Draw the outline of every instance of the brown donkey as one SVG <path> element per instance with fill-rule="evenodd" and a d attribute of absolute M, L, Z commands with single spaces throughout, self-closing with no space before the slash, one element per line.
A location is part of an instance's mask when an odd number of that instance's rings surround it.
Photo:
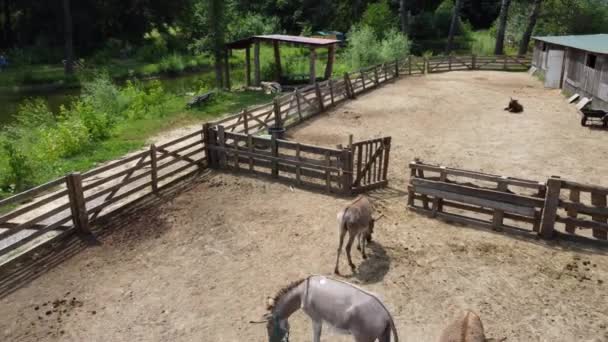
<path fill-rule="evenodd" d="M 355 271 L 355 266 L 352 261 L 351 256 L 351 250 L 354 239 L 358 238 L 358 248 L 361 252 L 363 259 L 367 258 L 365 247 L 367 242 L 371 242 L 375 219 L 372 216 L 373 208 L 367 197 L 363 196 L 358 196 L 355 200 L 338 213 L 337 217 L 339 222 L 339 246 L 337 252 L 336 264 L 334 272 L 339 276 L 339 260 L 345 236 L 348 231 L 349 237 L 346 247 L 346 253 L 349 264 L 352 270 Z"/>

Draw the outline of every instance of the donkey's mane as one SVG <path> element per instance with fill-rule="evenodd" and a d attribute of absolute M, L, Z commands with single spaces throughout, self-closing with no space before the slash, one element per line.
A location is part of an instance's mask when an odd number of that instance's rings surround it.
<path fill-rule="evenodd" d="M 273 299 L 274 303 L 272 304 L 276 304 L 282 297 L 293 289 L 298 286 L 306 280 L 308 278 L 302 278 L 292 282 L 278 291 L 274 297 Z M 273 306 L 270 306 L 269 309 L 273 309 Z"/>

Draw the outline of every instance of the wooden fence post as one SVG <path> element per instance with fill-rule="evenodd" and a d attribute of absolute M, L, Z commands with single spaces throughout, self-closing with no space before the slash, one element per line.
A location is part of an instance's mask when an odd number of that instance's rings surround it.
<path fill-rule="evenodd" d="M 399 59 L 396 59 L 395 62 L 395 78 L 398 78 L 399 76 Z"/>
<path fill-rule="evenodd" d="M 569 199 L 574 203 L 580 203 L 580 190 L 576 188 L 571 188 L 570 190 Z M 575 233 L 576 229 L 576 225 L 572 223 L 567 223 L 565 227 L 566 232 L 573 234 Z M 568 217 L 574 218 L 577 218 L 577 211 L 575 208 L 571 208 L 567 210 Z"/>
<path fill-rule="evenodd" d="M 207 164 L 209 168 L 213 168 L 217 165 L 215 165 L 214 154 L 216 152 L 211 149 L 211 145 L 215 145 L 215 133 L 211 127 L 210 123 L 203 123 L 203 130 L 202 137 L 205 150 L 205 154 L 207 159 Z"/>
<path fill-rule="evenodd" d="M 280 128 L 284 126 L 283 125 L 281 115 L 281 106 L 279 101 L 279 97 L 275 97 L 273 100 L 274 116 L 274 127 Z"/>
<path fill-rule="evenodd" d="M 552 238 L 554 234 L 554 228 L 557 215 L 557 211 L 559 203 L 559 197 L 561 190 L 561 180 L 557 177 L 554 176 L 547 181 L 547 189 L 543 211 L 541 219 L 540 236 L 546 239 Z"/>
<path fill-rule="evenodd" d="M 379 65 L 375 65 L 374 68 L 374 79 L 375 85 L 378 85 L 379 83 L 378 66 Z"/>
<path fill-rule="evenodd" d="M 315 83 L 315 91 L 318 102 L 319 108 L 319 112 L 322 112 L 324 109 L 324 103 L 322 94 L 319 83 Z"/>
<path fill-rule="evenodd" d="M 91 234 L 86 206 L 86 204 L 82 187 L 82 179 L 80 173 L 70 173 L 66 178 L 66 182 L 72 218 L 75 227 L 80 233 Z"/>
<path fill-rule="evenodd" d="M 453 70 L 452 69 L 452 60 L 453 56 L 450 52 L 448 59 L 449 57 L 449 71 Z"/>
<path fill-rule="evenodd" d="M 244 110 L 243 108 L 242 119 L 243 117 L 244 132 L 245 134 L 249 134 L 248 119 L 248 112 L 246 108 Z"/>
<path fill-rule="evenodd" d="M 342 186 L 344 195 L 351 195 L 352 185 L 352 150 L 348 148 L 344 148 L 346 149 L 342 149 L 342 163 L 341 167 L 343 172 L 342 175 Z"/>
<path fill-rule="evenodd" d="M 346 72 L 345 71 L 344 76 L 345 87 L 346 93 L 348 98 L 351 99 L 353 98 L 352 89 L 351 85 L 350 84 L 350 78 L 348 73 Z"/>
<path fill-rule="evenodd" d="M 334 84 L 332 79 L 331 79 L 327 82 L 329 82 L 330 96 L 331 100 L 331 104 L 333 105 L 335 101 L 334 98 Z"/>
<path fill-rule="evenodd" d="M 493 220 L 493 229 L 496 230 L 500 230 L 503 225 L 504 214 L 503 210 L 494 209 Z M 505 179 L 508 177 L 502 176 L 503 181 L 499 181 L 498 183 L 497 190 L 502 192 L 506 192 L 508 189 L 508 184 Z"/>
<path fill-rule="evenodd" d="M 428 75 L 429 59 L 428 57 L 424 57 L 423 67 L 424 71 L 425 76 L 427 73 Z"/>
<path fill-rule="evenodd" d="M 218 153 L 220 153 L 219 162 L 219 166 L 220 168 L 224 168 L 226 167 L 227 151 L 225 148 L 225 131 L 224 126 L 220 125 L 219 127 L 218 125 L 218 133 L 217 131 L 219 142 L 219 146 L 223 149 Z"/>
<path fill-rule="evenodd" d="M 476 68 L 476 58 L 477 58 L 475 54 L 473 54 L 472 57 L 472 70 L 475 70 Z"/>
<path fill-rule="evenodd" d="M 301 101 L 300 96 L 300 92 L 298 88 L 296 88 L 295 93 L 297 108 L 298 116 L 300 121 L 302 121 Z"/>
<path fill-rule="evenodd" d="M 279 173 L 278 164 L 278 146 L 275 135 L 271 135 L 271 151 L 273 159 L 271 164 L 272 166 L 272 176 L 276 178 L 278 178 Z"/>
<path fill-rule="evenodd" d="M 408 65 L 409 75 L 412 75 L 412 58 L 411 54 L 408 58 Z"/>
<path fill-rule="evenodd" d="M 156 193 L 158 192 L 158 187 L 157 166 L 157 158 L 156 147 L 153 143 L 150 147 L 151 170 L 151 184 L 153 192 Z"/>

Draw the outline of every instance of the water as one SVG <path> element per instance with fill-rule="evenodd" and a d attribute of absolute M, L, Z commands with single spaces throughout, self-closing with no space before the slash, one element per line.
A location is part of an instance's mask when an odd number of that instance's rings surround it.
<path fill-rule="evenodd" d="M 19 104 L 28 98 L 42 98 L 46 100 L 50 108 L 53 112 L 57 113 L 61 105 L 67 105 L 82 91 L 78 88 L 70 89 L 50 89 L 35 91 L 28 91 L 5 93 L 0 92 L 0 127 L 10 123 L 18 109 Z M 201 89 L 207 89 L 212 88 L 214 81 L 214 73 L 209 71 L 183 75 L 176 77 L 168 77 L 158 79 L 161 83 L 166 91 L 176 94 L 181 95 L 191 92 L 197 92 Z M 151 80 L 147 80 L 143 83 L 151 82 Z"/>

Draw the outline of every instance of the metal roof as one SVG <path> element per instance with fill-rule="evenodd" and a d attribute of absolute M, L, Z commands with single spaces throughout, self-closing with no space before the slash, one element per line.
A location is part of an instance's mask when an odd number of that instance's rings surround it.
<path fill-rule="evenodd" d="M 574 48 L 599 54 L 608 54 L 608 34 L 595 34 L 593 35 L 578 35 L 556 36 L 533 37 L 533 39 L 544 42 L 557 45 Z"/>
<path fill-rule="evenodd" d="M 226 44 L 227 47 L 235 49 L 241 49 L 251 45 L 255 40 L 270 41 L 277 41 L 295 44 L 314 46 L 325 46 L 340 43 L 340 40 L 318 38 L 314 38 L 298 36 L 284 35 L 272 34 L 274 35 L 262 35 L 254 36 L 236 41 Z"/>

